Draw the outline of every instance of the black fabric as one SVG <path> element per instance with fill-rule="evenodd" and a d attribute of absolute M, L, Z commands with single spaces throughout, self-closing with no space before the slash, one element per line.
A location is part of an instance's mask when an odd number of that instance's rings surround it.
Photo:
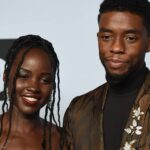
<path fill-rule="evenodd" d="M 107 78 L 108 83 L 111 83 L 108 85 L 110 85 L 106 101 L 104 109 L 103 127 L 104 129 L 104 142 L 105 150 L 119 150 L 121 143 L 122 137 L 127 120 L 132 107 L 137 95 L 140 88 L 145 78 L 148 71 L 148 70 L 145 66 L 138 71 L 133 73 L 128 76 L 128 78 L 120 82 L 115 82 L 118 84 L 112 84 L 111 78 Z"/>

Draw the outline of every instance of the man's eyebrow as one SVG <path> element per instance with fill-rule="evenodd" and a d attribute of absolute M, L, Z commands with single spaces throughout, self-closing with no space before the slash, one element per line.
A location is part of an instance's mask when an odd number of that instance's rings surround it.
<path fill-rule="evenodd" d="M 112 30 L 105 28 L 100 28 L 99 32 L 112 32 Z"/>
<path fill-rule="evenodd" d="M 135 29 L 130 29 L 125 31 L 126 34 L 132 33 L 136 34 L 141 32 L 140 31 Z"/>
<path fill-rule="evenodd" d="M 132 33 L 136 33 L 134 34 L 140 33 L 140 31 L 136 29 L 128 29 L 124 32 L 127 34 Z M 114 32 L 110 29 L 104 28 L 100 28 L 99 32 L 101 33 L 106 32 L 110 32 L 110 33 Z"/>

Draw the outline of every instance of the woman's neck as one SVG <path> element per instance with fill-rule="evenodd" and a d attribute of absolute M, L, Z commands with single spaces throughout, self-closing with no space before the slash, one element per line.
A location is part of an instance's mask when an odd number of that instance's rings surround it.
<path fill-rule="evenodd" d="M 12 111 L 12 112 L 9 110 L 4 116 L 4 121 L 6 124 L 6 121 L 8 126 L 11 119 L 11 126 L 12 130 L 11 128 L 12 132 L 14 129 L 15 133 L 16 131 L 19 132 L 26 133 L 35 131 L 37 129 L 41 129 L 39 128 L 43 127 L 43 120 L 39 117 L 39 113 L 34 114 L 32 115 L 28 115 L 20 113 L 15 107 L 14 107 Z M 10 115 L 11 112 L 12 115 Z"/>

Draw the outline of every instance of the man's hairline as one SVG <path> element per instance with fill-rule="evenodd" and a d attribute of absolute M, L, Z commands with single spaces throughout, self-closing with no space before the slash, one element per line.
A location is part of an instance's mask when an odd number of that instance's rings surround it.
<path fill-rule="evenodd" d="M 148 31 L 148 30 L 144 23 L 144 18 L 139 14 L 135 12 L 133 12 L 129 10 L 109 10 L 105 11 L 101 13 L 98 14 L 98 25 L 100 22 L 101 15 L 105 14 L 103 13 L 115 12 L 119 12 L 117 13 L 122 12 L 128 12 L 132 14 L 139 15 L 137 16 L 141 17 L 143 26 L 144 26 L 150 38 L 150 31 Z"/>

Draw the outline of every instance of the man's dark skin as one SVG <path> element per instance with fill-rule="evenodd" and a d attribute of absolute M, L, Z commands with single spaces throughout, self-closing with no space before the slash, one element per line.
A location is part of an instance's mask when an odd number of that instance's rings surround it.
<path fill-rule="evenodd" d="M 122 95 L 126 93 L 121 91 L 126 89 L 119 85 L 125 86 L 124 80 L 128 79 L 128 78 L 134 72 L 138 72 L 144 65 L 145 53 L 150 51 L 150 39 L 147 30 L 143 24 L 142 18 L 138 15 L 127 12 L 118 12 L 112 11 L 114 12 L 107 12 L 101 15 L 99 23 L 98 41 L 99 47 L 99 53 L 101 61 L 107 73 L 107 75 L 114 79 L 117 84 L 113 83 L 117 90 L 117 92 L 122 92 Z M 120 144 L 121 140 L 120 136 L 123 136 L 123 128 L 125 128 L 125 123 L 121 122 L 126 122 L 131 108 L 133 103 L 127 96 L 126 100 L 127 105 L 123 103 L 123 98 L 120 97 L 120 101 L 117 101 L 117 97 L 111 96 L 113 100 L 112 103 L 109 99 L 105 105 L 104 114 L 104 130 L 105 148 L 110 149 L 115 149 L 113 144 L 107 144 L 111 141 L 113 141 L 113 136 L 118 136 L 119 142 Z M 119 106 L 125 112 L 115 111 L 120 109 L 115 106 Z M 122 88 L 122 90 L 118 90 L 118 87 Z M 128 88 L 130 82 L 126 85 Z M 113 135 L 111 139 L 109 134 Z M 110 93 L 112 89 L 113 85 L 110 89 Z M 110 115 L 115 113 L 117 115 Z M 112 79 L 111 82 L 115 82 Z M 129 102 L 127 102 L 127 99 L 129 99 Z M 134 93 L 130 95 L 135 95 Z M 122 104 L 120 103 L 122 100 Z M 120 122 L 116 120 L 120 120 Z M 120 113 L 120 115 L 117 114 Z"/>
<path fill-rule="evenodd" d="M 106 73 L 106 79 L 108 75 L 111 82 L 111 84 L 108 79 L 105 84 L 87 93 L 77 97 L 72 101 L 65 115 L 64 120 L 64 126 L 66 133 L 66 141 L 69 150 L 99 150 L 125 150 L 129 145 L 130 149 L 134 148 L 138 148 L 138 150 L 149 150 L 150 139 L 149 134 L 150 131 L 148 127 L 149 123 L 149 101 L 150 97 L 149 92 L 149 78 L 147 69 L 145 66 L 145 54 L 150 51 L 150 34 L 143 21 L 143 18 L 139 15 L 125 10 L 121 11 L 111 10 L 113 11 L 107 11 L 100 14 L 99 23 L 99 30 L 97 34 L 98 40 L 99 52 L 99 56 L 102 63 L 105 69 Z M 139 135 L 135 133 L 130 137 L 130 134 L 125 131 L 135 123 L 136 124 L 132 114 L 135 110 L 140 110 L 141 115 L 143 115 L 143 118 L 141 116 L 140 124 Z M 122 88 L 125 91 L 120 95 L 121 99 L 112 95 L 113 87 L 119 87 L 116 92 L 123 92 L 119 90 Z M 134 79 L 139 75 L 140 71 L 140 78 L 136 79 L 141 81 L 139 82 L 133 84 Z M 110 135 L 109 132 L 110 128 L 115 131 L 114 135 Z M 118 110 L 115 117 L 111 119 L 111 114 L 115 114 L 115 110 Z M 134 85 L 130 94 L 129 90 L 130 84 Z M 114 122 L 118 125 L 119 123 L 119 129 L 113 124 Z M 116 138 L 115 144 L 111 141 Z M 119 104 L 114 101 L 119 99 Z M 131 99 L 133 103 L 129 104 Z M 123 125 L 120 123 L 123 119 Z M 141 76 L 142 70 L 144 75 Z M 125 87 L 126 80 L 128 81 Z M 136 84 L 136 89 L 133 88 Z M 123 110 L 123 107 L 128 109 Z M 127 93 L 130 96 L 126 96 Z M 119 114 L 125 114 L 123 116 Z M 135 138 L 132 138 L 134 134 Z M 108 111 L 104 111 L 107 109 L 108 108 Z M 123 100 L 125 102 L 120 102 Z M 110 107 L 114 109 L 109 109 Z M 131 79 L 131 82 L 128 80 Z M 111 138 L 109 139 L 109 135 Z"/>
<path fill-rule="evenodd" d="M 108 73 L 115 77 L 127 75 L 128 74 L 132 71 L 140 69 L 144 64 L 145 54 L 146 52 L 150 51 L 150 38 L 148 33 L 147 30 L 143 24 L 142 18 L 139 16 L 135 14 L 133 14 L 129 12 L 117 12 L 113 11 L 115 12 L 109 12 L 102 14 L 100 19 L 99 26 L 98 38 L 99 52 L 100 58 L 105 68 Z"/>

